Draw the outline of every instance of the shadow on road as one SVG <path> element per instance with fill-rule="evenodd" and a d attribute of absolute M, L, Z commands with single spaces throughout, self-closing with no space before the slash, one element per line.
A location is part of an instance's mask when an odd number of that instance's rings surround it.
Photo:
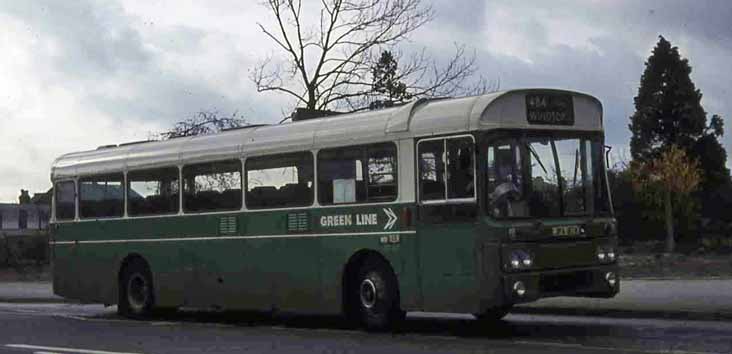
<path fill-rule="evenodd" d="M 581 342 L 581 338 L 629 336 L 636 331 L 632 327 L 615 323 L 595 323 L 586 318 L 556 321 L 557 317 L 516 315 L 494 323 L 486 323 L 471 319 L 467 316 L 410 316 L 387 334 L 402 335 L 412 334 L 430 336 L 452 336 L 466 338 L 501 339 L 519 340 L 524 339 L 554 341 L 569 338 Z M 339 316 L 306 315 L 296 314 L 275 314 L 265 312 L 219 311 L 187 311 L 164 311 L 144 320 L 147 321 L 164 321 L 184 323 L 206 323 L 230 325 L 236 327 L 280 327 L 296 329 L 318 329 L 352 331 L 364 331 Z M 108 318 L 116 318 L 116 315 L 104 315 Z"/>

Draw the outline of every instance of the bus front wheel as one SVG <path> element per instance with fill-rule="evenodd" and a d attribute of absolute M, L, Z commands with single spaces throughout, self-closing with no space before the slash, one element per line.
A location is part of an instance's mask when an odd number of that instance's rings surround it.
<path fill-rule="evenodd" d="M 133 318 L 141 318 L 150 315 L 152 311 L 154 303 L 153 296 L 153 288 L 151 272 L 145 262 L 140 259 L 132 259 L 124 268 L 120 277 L 119 294 L 118 313 L 123 316 Z"/>
<path fill-rule="evenodd" d="M 383 330 L 388 328 L 404 318 L 404 313 L 400 308 L 396 277 L 388 264 L 383 260 L 377 257 L 369 257 L 364 262 L 359 269 L 356 281 L 352 288 L 352 294 L 353 304 L 356 304 L 362 324 L 369 330 Z"/>

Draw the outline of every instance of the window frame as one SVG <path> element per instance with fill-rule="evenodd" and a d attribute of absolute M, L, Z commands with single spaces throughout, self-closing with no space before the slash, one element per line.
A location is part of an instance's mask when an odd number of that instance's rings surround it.
<path fill-rule="evenodd" d="M 244 204 L 243 183 L 243 177 L 244 171 L 242 162 L 240 158 L 225 158 L 227 159 L 212 160 L 208 160 L 186 163 L 178 166 L 179 170 L 180 193 L 179 200 L 180 206 L 177 214 L 165 214 L 168 215 L 181 215 L 179 214 L 191 215 L 211 213 L 218 213 L 240 211 Z M 223 209 L 193 210 L 186 209 L 185 172 L 185 168 L 198 165 L 212 165 L 218 163 L 222 163 L 225 162 L 237 162 L 239 167 L 238 171 L 240 176 L 240 200 L 240 204 L 237 208 Z"/>
<path fill-rule="evenodd" d="M 286 152 L 280 153 L 248 156 L 244 159 L 243 166 L 242 188 L 243 198 L 243 207 L 246 210 L 262 211 L 263 210 L 278 210 L 292 208 L 301 208 L 314 206 L 316 200 L 317 188 L 317 168 L 316 157 L 311 150 L 302 150 L 300 151 Z M 282 206 L 251 206 L 247 204 L 249 198 L 247 198 L 249 182 L 249 169 L 247 165 L 251 160 L 271 158 L 276 158 L 285 157 L 289 155 L 296 155 L 298 154 L 309 154 L 312 168 L 312 186 L 308 203 L 302 204 Z"/>
<path fill-rule="evenodd" d="M 125 218 L 126 214 L 126 186 L 125 188 L 126 174 L 121 171 L 119 172 L 111 172 L 92 174 L 79 176 L 76 181 L 76 196 L 75 200 L 76 208 L 76 219 L 81 220 L 111 219 Z M 83 195 L 81 186 L 85 179 L 97 177 L 119 175 L 122 177 L 120 187 L 122 189 L 121 210 L 121 215 L 105 216 L 98 216 L 86 217 L 82 215 L 82 199 Z"/>
<path fill-rule="evenodd" d="M 465 203 L 477 204 L 478 185 L 477 172 L 477 167 L 478 147 L 474 134 L 459 134 L 457 135 L 452 135 L 419 139 L 417 142 L 415 152 L 415 176 L 417 187 L 417 202 L 422 205 L 449 204 L 467 204 Z M 448 189 L 449 183 L 447 153 L 448 155 L 447 142 L 448 140 L 464 138 L 470 138 L 473 145 L 473 157 L 472 161 L 473 175 L 473 196 L 466 198 L 449 198 L 449 193 Z M 438 199 L 422 200 L 421 176 L 420 161 L 420 143 L 427 142 L 438 141 L 443 140 L 443 163 L 445 167 L 444 188 L 444 199 Z"/>
<path fill-rule="evenodd" d="M 182 170 L 181 166 L 174 166 L 165 166 L 149 168 L 129 170 L 125 172 L 125 196 L 124 194 L 125 202 L 125 216 L 129 218 L 135 218 L 155 216 L 160 216 L 179 215 L 182 210 L 183 182 L 182 179 Z M 152 213 L 134 214 L 130 213 L 130 209 L 129 194 L 131 190 L 130 185 L 131 182 L 129 176 L 130 173 L 136 173 L 162 170 L 167 169 L 175 169 L 177 172 L 178 192 L 178 196 L 176 199 L 176 210 L 172 212 L 160 213 Z"/>
<path fill-rule="evenodd" d="M 361 173 L 365 183 L 367 199 L 364 201 L 359 201 L 348 203 L 333 203 L 335 202 L 324 203 L 320 198 L 320 191 L 319 186 L 316 192 L 318 205 L 327 207 L 336 206 L 349 206 L 365 204 L 391 203 L 398 200 L 400 191 L 399 184 L 399 150 L 398 145 L 393 141 L 385 141 L 383 142 L 333 147 L 318 150 L 316 157 L 316 184 L 320 185 L 320 165 L 321 153 L 338 150 L 353 149 L 360 149 L 361 160 Z M 368 171 L 369 159 L 369 148 L 379 147 L 380 146 L 386 146 L 393 147 L 394 155 L 394 168 L 392 174 L 394 178 L 395 193 L 393 197 L 389 199 L 370 201 L 368 199 L 368 191 L 370 175 Z"/>

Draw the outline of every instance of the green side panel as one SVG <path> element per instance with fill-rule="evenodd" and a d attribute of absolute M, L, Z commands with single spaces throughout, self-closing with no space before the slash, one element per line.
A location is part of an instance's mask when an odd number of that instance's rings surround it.
<path fill-rule="evenodd" d="M 248 309 L 314 312 L 340 312 L 343 272 L 350 258 L 360 250 L 370 250 L 380 253 L 389 261 L 398 277 L 403 306 L 410 308 L 417 307 L 419 298 L 417 252 L 417 240 L 414 228 L 408 229 L 398 217 L 411 205 L 379 205 L 312 209 L 292 211 L 270 211 L 91 221 L 57 224 L 54 233 L 55 241 L 68 242 L 54 246 L 54 291 L 59 295 L 88 302 L 116 303 L 118 277 L 123 259 L 134 254 L 144 258 L 151 267 L 158 305 L 165 306 L 218 307 L 234 309 Z"/>

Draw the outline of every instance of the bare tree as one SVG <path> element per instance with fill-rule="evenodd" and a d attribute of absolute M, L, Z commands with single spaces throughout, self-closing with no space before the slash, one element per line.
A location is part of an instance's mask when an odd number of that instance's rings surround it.
<path fill-rule="evenodd" d="M 392 49 L 416 30 L 431 21 L 434 15 L 432 8 L 418 0 L 320 0 L 319 12 L 308 15 L 303 12 L 302 0 L 267 0 L 262 4 L 273 13 L 277 26 L 270 30 L 260 23 L 260 29 L 288 56 L 285 62 L 275 60 L 271 57 L 264 60 L 252 70 L 251 77 L 259 92 L 280 92 L 294 97 L 300 105 L 313 109 L 345 108 L 358 109 L 380 95 L 373 88 L 372 70 L 382 51 Z M 404 82 L 411 97 L 453 95 L 485 92 L 490 86 L 482 78 L 470 86 L 470 78 L 476 73 L 476 58 L 467 54 L 464 46 L 456 45 L 455 53 L 443 66 L 426 55 L 425 50 L 410 55 L 406 58 L 396 50 L 395 58 L 405 63 L 394 79 Z M 307 25 L 308 20 L 312 20 L 313 24 Z"/>
<path fill-rule="evenodd" d="M 176 123 L 172 129 L 158 134 L 158 139 L 165 140 L 179 137 L 201 135 L 215 133 L 225 129 L 236 128 L 248 125 L 247 121 L 236 112 L 228 117 L 220 116 L 218 112 L 214 111 L 199 111 L 187 119 Z"/>

